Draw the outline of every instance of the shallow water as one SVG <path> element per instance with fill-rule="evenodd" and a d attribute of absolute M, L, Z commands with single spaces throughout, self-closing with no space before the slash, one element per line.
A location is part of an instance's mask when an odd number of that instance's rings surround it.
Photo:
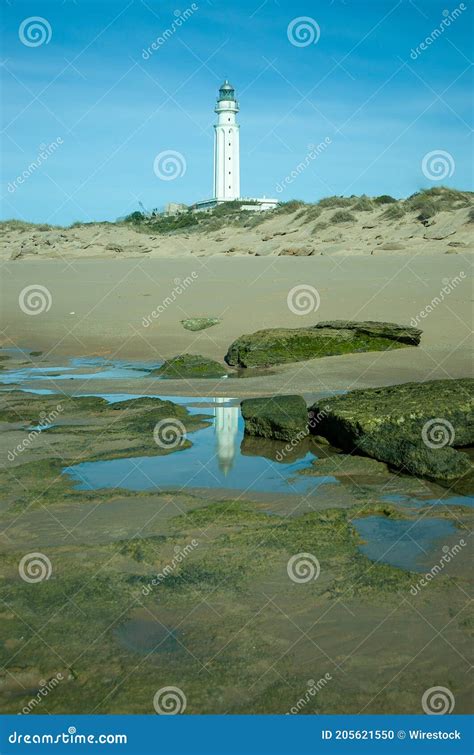
<path fill-rule="evenodd" d="M 359 546 L 362 553 L 372 560 L 382 562 L 406 570 L 423 572 L 427 566 L 433 564 L 433 553 L 438 551 L 442 553 L 442 545 L 458 531 L 450 521 L 442 519 L 400 520 L 392 519 L 382 516 L 371 516 L 353 520 L 353 524 L 361 537 L 365 542 Z"/>
<path fill-rule="evenodd" d="M 301 459 L 285 463 L 279 462 L 262 455 L 243 453 L 241 448 L 244 435 L 244 425 L 239 406 L 227 400 L 217 399 L 206 399 L 206 403 L 214 408 L 214 424 L 190 435 L 193 446 L 168 456 L 134 457 L 108 461 L 86 462 L 62 470 L 75 480 L 79 489 L 122 488 L 133 490 L 157 490 L 193 488 L 222 488 L 247 491 L 285 493 L 311 493 L 324 484 L 338 482 L 331 476 L 317 478 L 299 475 L 297 471 L 310 466 L 315 456 L 311 451 L 304 452 Z M 280 441 L 277 446 L 280 450 L 286 444 Z M 195 408 L 194 412 L 203 411 Z"/>

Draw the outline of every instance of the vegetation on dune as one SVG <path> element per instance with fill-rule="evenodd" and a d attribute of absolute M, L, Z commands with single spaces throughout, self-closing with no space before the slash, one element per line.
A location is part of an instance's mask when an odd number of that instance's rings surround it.
<path fill-rule="evenodd" d="M 362 195 L 351 207 L 351 211 L 371 211 L 374 209 L 372 201 L 366 195 Z"/>
<path fill-rule="evenodd" d="M 329 208 L 345 207 L 349 207 L 353 205 L 355 198 L 353 197 L 333 196 L 320 199 L 318 203 L 319 207 L 324 209 Z"/>
<path fill-rule="evenodd" d="M 397 202 L 397 200 L 393 197 L 389 195 L 382 195 L 375 197 L 373 200 L 374 203 L 379 205 L 384 204 L 392 204 Z"/>
<path fill-rule="evenodd" d="M 338 210 L 330 217 L 330 222 L 336 224 L 342 223 L 355 222 L 357 219 L 352 213 L 346 210 Z"/>
<path fill-rule="evenodd" d="M 389 220 L 393 220 L 402 218 L 405 214 L 405 209 L 403 203 L 398 203 L 396 204 L 390 204 L 384 211 L 381 215 L 382 219 Z"/>

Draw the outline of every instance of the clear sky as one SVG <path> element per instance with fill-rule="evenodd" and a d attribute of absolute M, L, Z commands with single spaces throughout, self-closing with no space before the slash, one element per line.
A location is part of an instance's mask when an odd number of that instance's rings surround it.
<path fill-rule="evenodd" d="M 227 76 L 236 88 L 241 110 L 241 187 L 243 196 L 275 196 L 283 201 L 296 198 L 312 201 L 331 194 L 391 194 L 399 197 L 438 183 L 422 165 L 425 154 L 447 152 L 438 169 L 447 172 L 442 184 L 472 190 L 472 4 L 432 0 L 323 0 L 319 1 L 259 0 L 175 0 L 3 0 L 2 103 L 2 217 L 65 224 L 78 220 L 114 219 L 138 208 L 139 200 L 148 210 L 171 201 L 189 203 L 212 196 L 213 109 L 219 85 Z M 155 157 L 168 149 L 179 153 L 180 169 L 175 180 L 163 180 L 154 172 Z M 327 139 L 327 148 L 308 161 L 308 148 Z M 306 159 L 307 166 L 288 182 L 297 165 Z M 40 16 L 39 29 L 29 19 Z"/>

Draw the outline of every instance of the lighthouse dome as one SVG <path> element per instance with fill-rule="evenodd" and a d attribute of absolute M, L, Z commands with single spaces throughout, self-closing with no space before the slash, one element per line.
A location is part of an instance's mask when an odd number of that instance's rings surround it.
<path fill-rule="evenodd" d="M 219 89 L 219 96 L 218 101 L 223 100 L 235 100 L 235 90 L 228 80 L 226 79 Z"/>

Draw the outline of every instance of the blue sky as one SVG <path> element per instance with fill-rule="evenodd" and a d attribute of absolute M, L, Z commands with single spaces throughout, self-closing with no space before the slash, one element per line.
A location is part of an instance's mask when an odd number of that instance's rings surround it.
<path fill-rule="evenodd" d="M 2 102 L 2 217 L 65 224 L 78 220 L 112 220 L 136 209 L 140 200 L 146 208 L 162 207 L 168 201 L 191 202 L 212 196 L 213 108 L 219 84 L 226 76 L 235 85 L 241 108 L 241 186 L 243 196 L 276 196 L 283 201 L 298 197 L 310 202 L 331 194 L 389 193 L 400 197 L 437 183 L 422 173 L 422 159 L 428 152 L 448 152 L 450 171 L 443 184 L 472 190 L 472 68 L 472 12 L 468 3 L 410 0 L 323 0 L 319 3 L 281 0 L 198 0 L 194 5 L 187 0 L 109 0 L 12 0 L 3 3 Z M 184 174 L 172 181 L 161 180 L 153 170 L 155 156 L 169 149 L 182 154 L 186 167 Z M 330 138 L 330 145 L 278 194 L 276 189 L 308 154 L 308 146 Z M 28 46 L 20 38 L 22 21 L 41 16 L 45 42 Z M 297 46 L 288 31 L 289 23 L 307 16 L 316 42 Z M 412 53 L 461 4 L 465 9 L 417 55 Z M 59 145 L 33 170 L 27 170 L 45 145 Z M 142 53 L 168 29 L 168 38 L 147 56 Z M 188 18 L 173 31 L 173 21 L 188 9 Z M 22 184 L 15 180 L 26 171 Z"/>

